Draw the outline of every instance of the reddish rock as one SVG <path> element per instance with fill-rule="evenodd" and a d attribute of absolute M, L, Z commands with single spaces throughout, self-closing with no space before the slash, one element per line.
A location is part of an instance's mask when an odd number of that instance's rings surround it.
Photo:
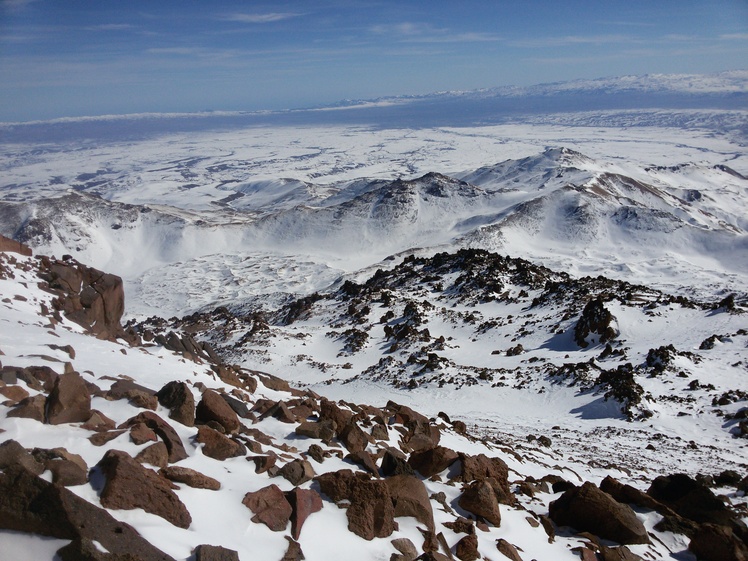
<path fill-rule="evenodd" d="M 198 428 L 197 442 L 203 444 L 202 453 L 206 456 L 222 461 L 232 457 L 238 457 L 246 454 L 246 448 L 240 443 L 231 439 L 217 431 L 206 426 L 202 426 Z"/>
<path fill-rule="evenodd" d="M 681 516 L 700 523 L 710 523 L 724 525 L 729 525 L 735 516 L 727 507 L 708 487 L 685 474 L 674 474 L 669 476 L 660 476 L 653 481 L 648 491 L 648 495 L 667 506 Z"/>
<path fill-rule="evenodd" d="M 504 556 L 512 561 L 523 561 L 516 548 L 516 547 L 504 539 L 499 537 L 496 542 L 496 546 L 499 552 Z"/>
<path fill-rule="evenodd" d="M 130 438 L 133 443 L 137 445 L 141 445 L 150 442 L 156 442 L 158 438 L 155 432 L 143 423 L 135 423 L 130 429 Z"/>
<path fill-rule="evenodd" d="M 608 540 L 614 541 L 621 544 L 641 544 L 650 542 L 647 531 L 629 506 L 619 503 L 591 483 L 587 482 L 580 487 L 568 490 L 558 499 L 549 504 L 550 517 L 557 525 L 574 527 L 577 531 L 586 531 Z"/>
<path fill-rule="evenodd" d="M 702 561 L 748 561 L 748 548 L 745 543 L 738 538 L 729 527 L 707 523 L 701 525 L 692 537 L 688 549 Z"/>
<path fill-rule="evenodd" d="M 410 475 L 398 475 L 385 479 L 394 508 L 394 517 L 411 516 L 423 524 L 430 530 L 434 530 L 433 512 L 428 492 L 424 484 L 418 477 Z"/>
<path fill-rule="evenodd" d="M 144 539 L 130 526 L 113 518 L 107 511 L 84 500 L 65 488 L 47 482 L 28 471 L 22 465 L 12 465 L 0 471 L 0 528 L 68 540 L 73 542 L 58 553 L 64 561 L 97 559 L 90 555 L 94 540 L 108 551 L 111 559 L 137 559 L 141 561 L 175 561 L 171 557 L 160 551 Z"/>
<path fill-rule="evenodd" d="M 169 454 L 165 442 L 159 441 L 147 447 L 141 451 L 135 456 L 135 460 L 139 463 L 144 464 L 148 464 L 156 467 L 163 468 L 167 466 L 169 461 Z"/>
<path fill-rule="evenodd" d="M 285 493 L 285 496 L 292 508 L 292 515 L 291 519 L 292 527 L 292 535 L 294 540 L 298 540 L 303 525 L 307 518 L 312 514 L 320 511 L 323 507 L 322 499 L 316 491 L 297 488 L 292 491 Z"/>
<path fill-rule="evenodd" d="M 364 451 L 369 443 L 368 436 L 363 431 L 355 422 L 352 421 L 340 431 L 338 438 L 343 445 L 349 452 L 354 453 Z"/>
<path fill-rule="evenodd" d="M 268 417 L 272 417 L 284 423 L 293 423 L 297 421 L 296 416 L 291 412 L 286 404 L 282 401 L 278 401 L 272 405 L 269 409 L 262 414 L 260 418 L 261 420 Z"/>
<path fill-rule="evenodd" d="M 643 558 L 630 551 L 626 546 L 622 545 L 614 548 L 603 546 L 600 547 L 600 555 L 601 561 L 643 561 Z"/>
<path fill-rule="evenodd" d="M 484 519 L 499 528 L 501 521 L 501 517 L 497 498 L 492 486 L 485 480 L 480 480 L 470 483 L 460 497 L 458 503 L 460 507 L 469 512 Z"/>
<path fill-rule="evenodd" d="M 272 531 L 285 531 L 293 511 L 291 505 L 285 497 L 282 491 L 275 485 L 270 485 L 255 492 L 250 492 L 246 494 L 242 502 L 248 508 L 256 515 L 251 520 L 256 523 L 262 523 L 269 527 Z"/>
<path fill-rule="evenodd" d="M 33 252 L 30 247 L 20 242 L 4 236 L 0 235 L 0 252 L 11 252 L 26 256 L 31 256 Z"/>
<path fill-rule="evenodd" d="M 196 420 L 205 423 L 212 421 L 219 423 L 225 430 L 229 434 L 237 431 L 241 425 L 237 415 L 234 411 L 218 393 L 212 390 L 206 390 L 196 408 Z"/>
<path fill-rule="evenodd" d="M 70 453 L 65 448 L 56 448 L 51 450 L 35 448 L 32 452 L 32 454 L 36 460 L 44 465 L 44 469 L 51 471 L 53 484 L 68 486 L 82 485 L 88 482 L 88 466 L 80 455 Z"/>
<path fill-rule="evenodd" d="M 413 452 L 408 459 L 408 464 L 427 478 L 441 472 L 446 469 L 458 459 L 458 454 L 454 451 L 448 448 L 440 446 L 435 447 L 421 452 Z"/>
<path fill-rule="evenodd" d="M 377 477 L 379 477 L 379 471 L 371 454 L 365 451 L 361 451 L 347 455 L 345 459 L 349 460 L 363 468 L 368 472 Z"/>
<path fill-rule="evenodd" d="M 333 428 L 336 432 L 342 431 L 350 422 L 353 415 L 350 411 L 341 408 L 333 402 L 323 398 L 320 402 L 320 420 L 328 420 L 332 422 Z"/>
<path fill-rule="evenodd" d="M 251 459 L 255 464 L 255 473 L 259 474 L 264 473 L 268 471 L 275 466 L 278 458 L 277 453 L 270 451 L 269 455 L 261 456 L 256 456 L 252 458 L 246 458 L 249 460 Z"/>
<path fill-rule="evenodd" d="M 115 431 L 99 432 L 93 435 L 88 438 L 91 443 L 96 446 L 102 446 L 107 443 L 113 440 L 126 432 L 125 430 L 113 430 Z"/>
<path fill-rule="evenodd" d="M 206 545 L 198 545 L 194 551 L 194 561 L 240 561 L 239 559 L 238 552 L 220 546 Z"/>
<path fill-rule="evenodd" d="M 16 406 L 12 410 L 7 413 L 7 417 L 30 418 L 43 423 L 45 416 L 46 398 L 42 395 L 36 395 L 23 400 Z"/>
<path fill-rule="evenodd" d="M 99 432 L 103 432 L 115 429 L 116 423 L 101 412 L 93 409 L 89 418 L 81 427 L 85 429 Z"/>
<path fill-rule="evenodd" d="M 279 474 L 291 483 L 292 485 L 297 486 L 313 479 L 316 474 L 309 461 L 296 459 L 286 464 L 280 469 Z"/>
<path fill-rule="evenodd" d="M 54 387 L 55 383 L 59 377 L 58 373 L 48 366 L 31 366 L 23 369 L 23 378 L 28 379 L 30 378 L 39 382 L 45 392 L 50 392 Z"/>
<path fill-rule="evenodd" d="M 456 556 L 462 561 L 474 561 L 481 558 L 478 549 L 478 540 L 476 534 L 467 535 L 459 540 L 455 547 Z"/>
<path fill-rule="evenodd" d="M 91 417 L 91 397 L 88 389 L 82 377 L 77 373 L 70 373 L 59 376 L 46 401 L 46 422 L 53 425 L 67 423 L 85 422 Z"/>
<path fill-rule="evenodd" d="M 221 486 L 219 481 L 190 468 L 175 466 L 169 466 L 158 470 L 160 474 L 171 481 L 185 484 L 193 488 L 215 490 L 219 490 Z"/>
<path fill-rule="evenodd" d="M 118 428 L 128 428 L 138 423 L 142 423 L 153 430 L 164 442 L 169 452 L 169 462 L 174 463 L 187 458 L 188 455 L 180 438 L 174 429 L 168 423 L 155 413 L 149 411 L 145 411 L 129 419 Z"/>
<path fill-rule="evenodd" d="M 20 466 L 27 470 L 34 475 L 42 474 L 45 468 L 43 462 L 39 461 L 18 442 L 11 439 L 0 444 L 0 471 L 11 466 Z"/>
<path fill-rule="evenodd" d="M 356 478 L 351 488 L 349 499 L 351 503 L 346 512 L 348 520 L 348 530 L 367 540 L 371 540 L 376 537 L 388 537 L 397 527 L 394 518 L 394 508 L 387 484 L 383 481 L 368 481 Z"/>
<path fill-rule="evenodd" d="M 301 548 L 300 544 L 294 540 L 286 536 L 285 538 L 288 542 L 288 547 L 281 561 L 303 561 L 305 557 Z"/>
<path fill-rule="evenodd" d="M 332 421 L 328 420 L 322 420 L 318 422 L 306 421 L 301 423 L 296 427 L 295 432 L 298 435 L 321 440 L 327 442 L 334 438 L 336 434 L 334 430 Z"/>
<path fill-rule="evenodd" d="M 492 486 L 499 502 L 510 505 L 514 504 L 514 497 L 511 492 L 508 480 L 508 467 L 504 461 L 499 458 L 486 456 L 483 454 L 472 456 L 460 452 L 458 454 L 461 465 L 461 472 L 457 479 L 466 483 L 476 480 L 487 480 Z"/>
<path fill-rule="evenodd" d="M 315 481 L 319 484 L 321 492 L 330 498 L 333 502 L 337 503 L 343 500 L 348 500 L 351 494 L 351 490 L 354 485 L 356 480 L 368 480 L 370 476 L 360 473 L 356 473 L 347 469 L 325 473 L 316 477 Z"/>
<path fill-rule="evenodd" d="M 415 471 L 407 461 L 405 455 L 397 449 L 389 448 L 385 450 L 382 458 L 381 467 L 383 475 L 388 476 L 405 474 L 403 475 L 415 475 Z"/>
<path fill-rule="evenodd" d="M 107 479 L 100 496 L 102 506 L 114 509 L 127 509 L 141 508 L 147 512 L 160 516 L 179 528 L 188 528 L 191 522 L 191 517 L 187 509 L 170 487 L 167 481 L 152 471 L 145 468 L 124 452 L 110 449 L 96 466 Z"/>
<path fill-rule="evenodd" d="M 19 386 L 12 386 L 0 387 L 0 394 L 15 404 L 29 397 L 29 393 L 23 388 Z"/>

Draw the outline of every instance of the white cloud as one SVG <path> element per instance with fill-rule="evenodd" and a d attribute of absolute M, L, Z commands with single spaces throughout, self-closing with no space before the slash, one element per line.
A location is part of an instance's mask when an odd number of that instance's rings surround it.
<path fill-rule="evenodd" d="M 228 14 L 219 18 L 220 20 L 244 23 L 260 24 L 276 22 L 301 16 L 303 14 L 286 12 L 275 12 L 271 13 L 240 13 Z"/>

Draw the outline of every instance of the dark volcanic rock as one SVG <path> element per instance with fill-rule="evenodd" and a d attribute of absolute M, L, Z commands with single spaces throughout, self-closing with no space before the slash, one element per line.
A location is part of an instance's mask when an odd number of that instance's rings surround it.
<path fill-rule="evenodd" d="M 191 517 L 186 507 L 171 489 L 167 481 L 152 471 L 144 467 L 124 452 L 110 449 L 97 465 L 105 477 L 106 482 L 100 496 L 102 505 L 107 508 L 120 509 L 128 509 L 141 508 L 147 512 L 160 516 L 180 528 L 188 528 L 191 522 Z"/>
<path fill-rule="evenodd" d="M 12 410 L 7 413 L 7 417 L 30 418 L 43 423 L 45 418 L 46 397 L 42 395 L 36 395 L 23 400 L 16 406 Z"/>
<path fill-rule="evenodd" d="M 59 376 L 47 399 L 46 406 L 46 422 L 55 425 L 65 423 L 87 422 L 91 415 L 91 397 L 88 389 L 84 381 L 78 373 L 73 372 Z"/>
<path fill-rule="evenodd" d="M 433 512 L 428 492 L 423 482 L 418 477 L 410 475 L 398 475 L 385 479 L 394 507 L 394 517 L 411 516 L 423 524 L 430 530 L 434 531 L 434 525 Z"/>
<path fill-rule="evenodd" d="M 579 531 L 586 531 L 594 534 L 604 539 L 612 540 L 621 544 L 642 544 L 650 541 L 646 530 L 629 506 L 619 503 L 590 482 L 586 482 L 580 487 L 566 491 L 560 498 L 550 504 L 550 517 L 558 526 L 570 526 Z"/>
<path fill-rule="evenodd" d="M 255 492 L 250 492 L 246 494 L 242 502 L 248 508 L 256 515 L 251 520 L 256 523 L 263 523 L 269 528 L 274 531 L 285 531 L 293 511 L 292 506 L 285 497 L 282 491 L 275 485 L 270 485 Z"/>
<path fill-rule="evenodd" d="M 748 546 L 735 535 L 729 527 L 706 523 L 701 525 L 692 537 L 689 548 L 700 560 L 707 561 L 748 561 Z"/>
<path fill-rule="evenodd" d="M 0 444 L 0 470 L 8 468 L 12 466 L 22 466 L 34 475 L 39 475 L 45 470 L 44 463 L 39 461 L 18 442 L 11 439 Z"/>
<path fill-rule="evenodd" d="M 66 554 L 60 553 L 61 559 L 92 559 L 81 552 L 94 540 L 111 553 L 113 559 L 148 561 L 174 561 L 171 557 L 160 551 L 145 540 L 130 526 L 116 520 L 106 511 L 87 502 L 65 488 L 42 480 L 19 465 L 4 468 L 0 475 L 0 528 L 58 538 L 73 540 Z"/>
<path fill-rule="evenodd" d="M 587 338 L 591 335 L 596 335 L 597 342 L 604 343 L 616 338 L 617 334 L 612 325 L 615 320 L 614 316 L 605 307 L 603 302 L 599 298 L 595 298 L 587 303 L 574 329 L 574 335 L 575 341 L 580 347 L 585 348 L 589 345 Z"/>
<path fill-rule="evenodd" d="M 156 414 L 150 411 L 142 412 L 123 423 L 119 428 L 129 428 L 135 424 L 142 423 L 151 429 L 164 441 L 169 453 L 169 462 L 174 463 L 187 458 L 188 456 L 181 439 L 171 425 Z"/>
<path fill-rule="evenodd" d="M 194 426 L 195 420 L 195 402 L 193 394 L 185 382 L 171 381 L 158 391 L 156 395 L 158 399 L 159 403 L 170 410 L 169 417 L 174 420 L 186 426 Z"/>
<path fill-rule="evenodd" d="M 238 552 L 220 546 L 206 545 L 198 545 L 194 551 L 194 561 L 239 561 Z"/>
<path fill-rule="evenodd" d="M 198 430 L 196 440 L 204 445 L 201 452 L 206 456 L 222 461 L 232 457 L 238 457 L 246 454 L 246 448 L 240 443 L 229 438 L 217 431 L 206 426 L 201 426 Z"/>
<path fill-rule="evenodd" d="M 515 546 L 510 543 L 503 538 L 499 538 L 496 543 L 496 547 L 500 553 L 512 561 L 523 561 L 518 552 Z"/>
<path fill-rule="evenodd" d="M 499 528 L 501 521 L 501 517 L 497 498 L 492 486 L 485 480 L 479 480 L 469 484 L 466 489 L 460 497 L 458 503 L 460 507 L 469 512 L 484 519 Z"/>
<path fill-rule="evenodd" d="M 472 456 L 462 453 L 458 453 L 462 468 L 459 479 L 466 483 L 476 480 L 485 480 L 489 482 L 493 488 L 499 502 L 509 505 L 514 504 L 515 499 L 510 489 L 508 478 L 508 466 L 504 461 L 496 457 L 489 457 L 482 454 Z"/>
<path fill-rule="evenodd" d="M 386 449 L 382 459 L 381 466 L 382 474 L 386 476 L 399 475 L 403 474 L 408 475 L 415 475 L 415 472 L 413 468 L 406 460 L 404 454 L 398 450 L 394 449 Z"/>
<path fill-rule="evenodd" d="M 446 469 L 458 459 L 458 454 L 454 451 L 448 448 L 441 446 L 436 447 L 420 452 L 413 452 L 408 459 L 408 464 L 423 475 L 425 477 L 430 477 Z"/>
<path fill-rule="evenodd" d="M 286 464 L 280 469 L 279 474 L 289 481 L 292 485 L 297 486 L 311 480 L 316 475 L 312 466 L 309 461 L 297 459 Z"/>
<path fill-rule="evenodd" d="M 383 481 L 369 481 L 357 479 L 351 487 L 351 493 L 348 497 L 351 503 L 346 512 L 348 520 L 348 530 L 367 540 L 371 540 L 376 537 L 388 537 L 397 527 L 394 518 L 394 508 L 387 484 Z"/>
<path fill-rule="evenodd" d="M 236 413 L 217 392 L 210 390 L 206 390 L 196 408 L 196 420 L 206 423 L 210 421 L 215 421 L 225 428 L 226 433 L 232 433 L 238 430 L 241 424 Z"/>
<path fill-rule="evenodd" d="M 477 536 L 473 534 L 474 535 L 467 535 L 460 539 L 456 545 L 456 556 L 462 561 L 474 561 L 481 558 L 478 549 L 478 541 Z"/>
<path fill-rule="evenodd" d="M 660 476 L 653 481 L 648 491 L 651 497 L 673 509 L 679 515 L 699 523 L 709 523 L 729 525 L 734 516 L 723 502 L 707 487 L 685 474 L 674 474 L 669 476 Z"/>

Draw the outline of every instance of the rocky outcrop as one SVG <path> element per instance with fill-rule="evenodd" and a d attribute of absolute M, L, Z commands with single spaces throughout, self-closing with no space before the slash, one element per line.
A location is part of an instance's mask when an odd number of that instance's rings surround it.
<path fill-rule="evenodd" d="M 570 526 L 579 531 L 585 531 L 620 544 L 642 544 L 650 542 L 647 531 L 629 506 L 618 502 L 609 495 L 590 482 L 586 482 L 580 487 L 567 490 L 561 497 L 549 505 L 551 519 L 559 526 Z"/>
<path fill-rule="evenodd" d="M 101 503 L 105 508 L 120 509 L 128 509 L 141 508 L 145 511 L 159 516 L 181 528 L 188 528 L 191 522 L 190 513 L 172 490 L 166 480 L 137 462 L 125 452 L 110 449 L 96 466 L 104 476 L 106 481 L 100 495 Z"/>
<path fill-rule="evenodd" d="M 603 301 L 599 297 L 589 301 L 586 305 L 574 329 L 574 338 L 576 343 L 582 348 L 586 348 L 590 343 L 605 343 L 616 338 L 618 334 L 615 325 L 615 318 L 604 305 Z"/>
<path fill-rule="evenodd" d="M 30 247 L 22 243 L 7 237 L 0 235 L 0 252 L 11 252 L 26 256 L 31 256 L 33 253 Z"/>

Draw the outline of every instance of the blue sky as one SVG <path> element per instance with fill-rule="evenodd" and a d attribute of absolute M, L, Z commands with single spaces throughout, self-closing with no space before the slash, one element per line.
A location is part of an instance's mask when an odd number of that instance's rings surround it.
<path fill-rule="evenodd" d="M 0 121 L 20 121 L 68 116 L 176 111 L 281 109 L 388 95 L 412 94 L 645 73 L 708 73 L 748 67 L 748 0 L 528 0 L 458 1 L 322 0 L 318 1 L 234 2 L 182 0 L 0 0 Z"/>

